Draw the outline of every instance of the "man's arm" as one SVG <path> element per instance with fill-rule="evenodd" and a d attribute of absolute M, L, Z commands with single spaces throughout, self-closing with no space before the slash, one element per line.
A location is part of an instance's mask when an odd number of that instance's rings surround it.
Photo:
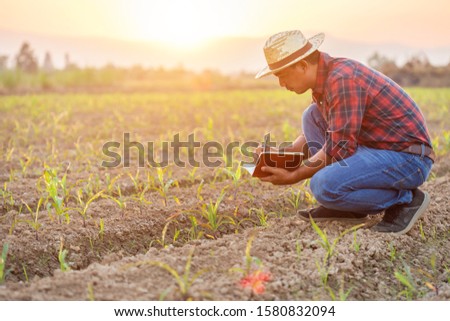
<path fill-rule="evenodd" d="M 314 174 L 327 165 L 332 163 L 332 159 L 325 152 L 322 148 L 316 154 L 304 161 L 303 165 L 294 171 L 289 171 L 285 169 L 273 167 L 267 167 L 269 166 L 262 167 L 262 171 L 273 175 L 261 178 L 261 181 L 269 182 L 275 185 L 287 185 L 296 183 L 308 178 L 311 178 Z"/>

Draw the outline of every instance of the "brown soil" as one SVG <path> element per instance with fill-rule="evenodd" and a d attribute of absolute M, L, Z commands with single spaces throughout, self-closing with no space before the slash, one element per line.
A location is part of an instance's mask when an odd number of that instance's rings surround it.
<path fill-rule="evenodd" d="M 270 186 L 245 177 L 236 195 L 226 178 L 216 178 L 215 184 L 207 184 L 201 193 L 203 200 L 196 198 L 200 178 L 213 182 L 213 173 L 206 170 L 199 171 L 199 177 L 193 182 L 180 180 L 178 187 L 172 188 L 166 207 L 157 191 L 149 191 L 145 197 L 152 203 L 140 206 L 137 201 L 128 200 L 126 209 L 121 211 L 111 199 L 97 199 L 89 209 L 85 228 L 76 212 L 71 212 L 71 223 L 67 224 L 46 210 L 40 212 L 41 227 L 37 235 L 25 221 L 31 216 L 17 204 L 4 208 L 0 215 L 0 239 L 9 244 L 7 263 L 8 274 L 5 283 L 0 286 L 0 300 L 158 300 L 162 296 L 168 300 L 190 299 L 199 300 L 330 300 L 330 293 L 342 294 L 350 290 L 347 300 L 395 300 L 408 298 L 404 287 L 395 276 L 396 272 L 409 275 L 414 288 L 409 298 L 431 300 L 450 300 L 450 209 L 450 178 L 448 160 L 439 160 L 434 169 L 436 176 L 422 187 L 431 194 L 432 201 L 426 215 L 407 235 L 395 236 L 375 233 L 366 227 L 341 237 L 326 268 L 328 272 L 327 288 L 321 281 L 318 265 L 322 264 L 326 252 L 320 243 L 320 239 L 309 223 L 300 220 L 287 200 L 288 193 L 285 187 Z M 216 233 L 207 233 L 198 240 L 189 240 L 189 214 L 198 213 L 202 204 L 216 199 L 227 185 L 227 195 L 218 209 L 236 221 L 242 221 L 240 225 L 224 224 Z M 258 258 L 262 264 L 259 268 L 272 275 L 263 294 L 253 295 L 238 285 L 243 275 L 238 269 L 245 269 L 245 251 L 247 243 L 252 237 L 251 256 Z M 191 275 L 201 271 L 186 296 L 182 296 L 175 280 L 168 271 L 149 262 L 165 263 L 183 274 L 189 253 L 193 249 Z M 39 175 L 30 174 L 26 179 L 14 181 L 10 186 L 13 193 L 35 208 L 37 201 L 36 187 Z M 256 217 L 247 216 L 250 208 L 264 208 L 267 213 L 272 212 L 268 227 L 256 226 Z M 334 224 L 319 224 L 332 243 L 349 225 Z M 58 253 L 62 238 L 68 261 L 72 270 L 63 273 L 59 268 Z M 124 195 L 132 195 L 134 187 L 124 177 L 120 181 Z M 99 233 L 100 218 L 105 222 L 104 234 Z M 75 182 L 78 178 L 75 170 L 68 178 Z M 166 236 L 162 236 L 164 227 L 169 220 Z M 381 218 L 374 217 L 367 227 Z M 73 200 L 68 203 L 68 207 L 76 206 Z M 174 241 L 177 229 L 181 235 Z M 5 174 L 1 181 L 8 180 Z"/>

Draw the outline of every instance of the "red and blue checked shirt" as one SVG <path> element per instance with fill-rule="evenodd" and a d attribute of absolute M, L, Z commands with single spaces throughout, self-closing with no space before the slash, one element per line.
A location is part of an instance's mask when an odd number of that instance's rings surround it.
<path fill-rule="evenodd" d="M 317 105 L 328 125 L 324 150 L 328 155 L 336 160 L 340 160 L 351 156 L 356 150 L 359 145 L 380 149 L 400 151 L 414 144 L 425 144 L 431 147 L 431 142 L 424 118 L 418 106 L 405 92 L 399 85 L 384 75 L 354 60 L 342 58 L 334 58 L 320 51 L 316 85 L 313 91 L 313 100 Z"/>

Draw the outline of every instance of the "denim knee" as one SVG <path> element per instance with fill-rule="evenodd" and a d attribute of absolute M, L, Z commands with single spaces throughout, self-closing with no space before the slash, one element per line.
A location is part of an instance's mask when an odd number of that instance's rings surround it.
<path fill-rule="evenodd" d="M 336 201 L 342 197 L 344 193 L 340 188 L 339 183 L 334 180 L 327 172 L 328 172 L 326 167 L 316 173 L 310 180 L 310 187 L 313 194 L 317 201 L 322 205 L 330 209 L 335 208 L 337 204 Z"/>

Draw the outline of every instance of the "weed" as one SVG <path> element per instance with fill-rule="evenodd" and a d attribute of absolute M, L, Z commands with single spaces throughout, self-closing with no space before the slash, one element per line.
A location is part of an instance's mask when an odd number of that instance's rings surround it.
<path fill-rule="evenodd" d="M 410 267 L 404 262 L 403 261 L 404 270 L 403 272 L 397 271 L 395 271 L 394 275 L 397 280 L 403 285 L 404 289 L 398 293 L 398 296 L 406 298 L 408 300 L 412 300 L 418 293 L 417 286 L 411 273 Z"/>
<path fill-rule="evenodd" d="M 358 253 L 360 249 L 361 243 L 357 241 L 357 230 L 354 230 L 353 233 L 353 247 L 354 251 Z"/>
<path fill-rule="evenodd" d="M 299 241 L 298 239 L 296 242 L 296 248 L 295 246 L 297 256 L 297 260 L 300 261 L 301 255 L 303 250 L 303 246 L 302 245 Z"/>

